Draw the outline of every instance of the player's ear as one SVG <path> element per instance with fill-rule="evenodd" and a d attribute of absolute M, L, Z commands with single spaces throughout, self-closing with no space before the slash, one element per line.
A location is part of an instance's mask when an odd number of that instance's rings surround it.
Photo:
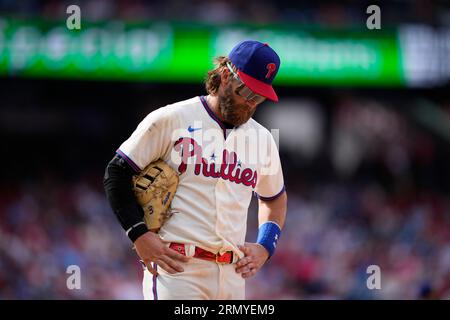
<path fill-rule="evenodd" d="M 221 77 L 221 83 L 222 83 L 226 86 L 231 79 L 231 74 L 228 68 L 224 67 L 222 68 Z"/>

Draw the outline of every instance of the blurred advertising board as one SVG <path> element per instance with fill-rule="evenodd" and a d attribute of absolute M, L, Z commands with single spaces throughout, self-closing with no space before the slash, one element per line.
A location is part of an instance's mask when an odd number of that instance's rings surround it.
<path fill-rule="evenodd" d="M 397 30 L 333 30 L 306 28 L 290 25 L 257 26 L 245 25 L 227 25 L 217 26 L 194 23 L 171 23 L 167 22 L 135 23 L 112 21 L 101 23 L 83 23 L 80 30 L 68 30 L 64 22 L 52 22 L 40 20 L 24 20 L 0 18 L 0 74 L 9 76 L 96 79 L 139 80 L 165 82 L 199 82 L 212 66 L 212 61 L 215 56 L 227 54 L 238 41 L 251 38 L 266 42 L 278 52 L 281 58 L 281 68 L 275 84 L 291 85 L 397 86 L 435 84 L 444 78 L 441 64 L 437 61 L 430 67 L 423 58 L 439 59 L 444 54 L 435 57 L 436 35 L 432 30 L 419 32 L 413 26 Z M 422 36 L 420 44 L 414 39 L 418 33 Z M 431 47 L 424 47 L 428 42 Z"/>

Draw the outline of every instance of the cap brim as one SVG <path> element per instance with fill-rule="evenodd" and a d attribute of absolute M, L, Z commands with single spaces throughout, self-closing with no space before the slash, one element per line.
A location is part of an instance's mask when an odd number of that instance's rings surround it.
<path fill-rule="evenodd" d="M 278 97 L 274 90 L 272 86 L 256 79 L 250 76 L 239 70 L 238 69 L 238 74 L 241 79 L 247 87 L 255 93 L 256 93 L 269 99 L 275 102 L 278 102 Z"/>

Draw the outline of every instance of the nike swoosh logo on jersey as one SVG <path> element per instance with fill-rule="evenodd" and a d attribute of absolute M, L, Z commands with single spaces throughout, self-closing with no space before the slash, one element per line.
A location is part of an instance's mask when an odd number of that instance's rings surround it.
<path fill-rule="evenodd" d="M 190 132 L 196 131 L 197 130 L 201 130 L 201 128 L 192 128 L 190 125 L 187 130 Z"/>

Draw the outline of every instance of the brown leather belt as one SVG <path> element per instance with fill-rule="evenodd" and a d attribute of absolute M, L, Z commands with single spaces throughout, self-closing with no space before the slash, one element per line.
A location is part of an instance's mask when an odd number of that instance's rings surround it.
<path fill-rule="evenodd" d="M 212 261 L 214 261 L 218 263 L 229 264 L 233 262 L 233 251 L 228 251 L 221 255 L 212 253 L 212 252 L 203 249 L 195 246 L 195 250 L 194 257 L 197 258 Z M 170 243 L 169 248 L 170 248 L 178 252 L 183 255 L 186 255 L 186 252 L 185 245 L 180 243 Z"/>

